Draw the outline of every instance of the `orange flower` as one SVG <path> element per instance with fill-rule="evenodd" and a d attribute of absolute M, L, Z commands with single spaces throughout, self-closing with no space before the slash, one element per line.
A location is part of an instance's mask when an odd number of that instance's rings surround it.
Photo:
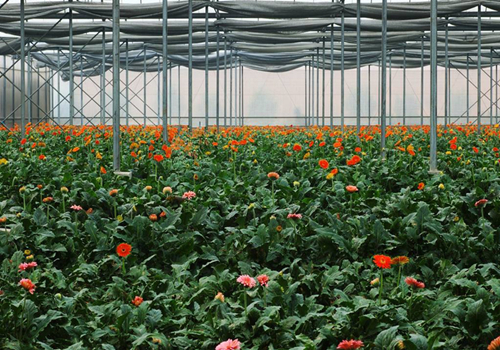
<path fill-rule="evenodd" d="M 117 254 L 121 257 L 126 257 L 131 253 L 132 247 L 132 246 L 126 243 L 122 243 L 118 245 L 116 249 Z"/>
<path fill-rule="evenodd" d="M 53 201 L 53 197 L 47 197 L 42 199 L 43 203 L 49 203 Z"/>
<path fill-rule="evenodd" d="M 154 222 L 154 221 L 158 221 L 156 220 L 158 219 L 156 214 L 151 214 L 150 216 L 149 214 L 149 219 Z"/>
<path fill-rule="evenodd" d="M 348 166 L 352 166 L 358 164 L 361 160 L 361 159 L 358 155 L 354 155 L 351 159 L 346 162 Z"/>
<path fill-rule="evenodd" d="M 399 256 L 397 257 L 396 257 L 391 260 L 391 264 L 405 265 L 405 264 L 409 263 L 409 258 L 405 256 Z"/>
<path fill-rule="evenodd" d="M 352 185 L 348 185 L 347 187 L 346 185 L 346 190 L 350 193 L 358 192 L 358 188 L 357 187 Z"/>
<path fill-rule="evenodd" d="M 46 158 L 46 156 L 42 154 L 39 156 L 40 161 L 41 160 L 45 160 Z"/>
<path fill-rule="evenodd" d="M 487 350 L 500 350 L 500 336 L 496 338 L 489 344 Z"/>
<path fill-rule="evenodd" d="M 330 173 L 334 175 L 338 174 L 338 172 L 339 172 L 337 168 L 333 168 L 335 169 L 332 169 Z"/>
<path fill-rule="evenodd" d="M 280 175 L 278 173 L 274 172 L 269 172 L 267 175 L 269 179 L 274 180 L 275 180 L 279 179 Z"/>
<path fill-rule="evenodd" d="M 425 186 L 426 185 L 422 182 L 418 184 L 418 190 L 423 190 Z"/>
<path fill-rule="evenodd" d="M 450 149 L 455 150 L 457 149 L 457 145 L 454 143 L 453 142 L 450 146 Z"/>
<path fill-rule="evenodd" d="M 154 157 L 153 157 L 155 161 L 159 162 L 163 161 L 164 157 L 162 155 L 156 154 L 158 155 L 154 155 Z"/>
<path fill-rule="evenodd" d="M 102 166 L 101 165 L 100 170 L 101 174 L 107 174 L 107 173 L 106 169 Z"/>
<path fill-rule="evenodd" d="M 143 298 L 139 296 L 134 296 L 136 297 L 132 300 L 132 304 L 133 304 L 137 307 L 141 305 L 143 301 Z"/>
<path fill-rule="evenodd" d="M 319 164 L 320 167 L 324 169 L 327 169 L 329 166 L 329 162 L 327 160 L 323 159 L 321 159 L 318 164 Z"/>
<path fill-rule="evenodd" d="M 118 191 L 117 189 L 113 189 L 109 191 L 109 195 L 111 196 L 115 196 L 118 192 Z"/>
<path fill-rule="evenodd" d="M 359 153 L 363 150 L 359 147 L 356 147 L 355 150 L 356 153 Z"/>
<path fill-rule="evenodd" d="M 382 255 L 375 255 L 373 261 L 379 268 L 386 269 L 391 268 L 392 259 L 388 256 Z"/>
<path fill-rule="evenodd" d="M 302 150 L 302 146 L 298 144 L 296 144 L 293 146 L 293 150 L 297 152 L 298 152 Z"/>

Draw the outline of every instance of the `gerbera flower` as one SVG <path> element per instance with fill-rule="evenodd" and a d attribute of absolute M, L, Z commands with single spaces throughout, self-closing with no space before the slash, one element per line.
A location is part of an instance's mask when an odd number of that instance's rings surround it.
<path fill-rule="evenodd" d="M 425 284 L 422 282 L 417 281 L 415 278 L 411 277 L 406 277 L 405 282 L 408 286 L 418 288 L 420 289 L 425 288 Z"/>
<path fill-rule="evenodd" d="M 418 190 L 423 190 L 425 188 L 425 184 L 422 182 L 418 184 Z"/>
<path fill-rule="evenodd" d="M 348 185 L 347 187 L 346 185 L 346 190 L 351 193 L 357 192 L 358 190 L 358 188 L 357 187 L 352 185 Z"/>
<path fill-rule="evenodd" d="M 488 350 L 499 350 L 500 348 L 500 336 L 492 340 L 487 349 Z"/>
<path fill-rule="evenodd" d="M 279 179 L 280 175 L 278 173 L 274 172 L 269 172 L 267 175 L 269 179 L 274 180 L 275 180 Z"/>
<path fill-rule="evenodd" d="M 364 346 L 363 342 L 359 340 L 355 340 L 351 339 L 352 340 L 344 340 L 338 345 L 337 349 L 356 349 L 360 348 Z"/>
<path fill-rule="evenodd" d="M 113 189 L 109 191 L 109 195 L 111 196 L 115 196 L 118 192 L 118 191 L 117 189 Z"/>
<path fill-rule="evenodd" d="M 23 287 L 24 289 L 28 290 L 30 294 L 33 294 L 36 287 L 34 283 L 29 279 L 26 279 L 24 278 L 20 280 L 19 285 Z"/>
<path fill-rule="evenodd" d="M 214 299 L 217 300 L 221 301 L 219 302 L 224 302 L 225 300 L 225 298 L 223 294 L 224 293 L 218 292 Z"/>
<path fill-rule="evenodd" d="M 132 247 L 132 246 L 126 243 L 122 243 L 118 245 L 116 249 L 117 254 L 121 257 L 126 257 L 131 253 Z"/>
<path fill-rule="evenodd" d="M 405 256 L 399 256 L 392 259 L 391 264 L 405 265 L 405 264 L 409 263 L 409 258 Z"/>
<path fill-rule="evenodd" d="M 159 162 L 163 161 L 164 157 L 162 155 L 156 154 L 158 155 L 154 155 L 153 159 L 158 162 Z"/>
<path fill-rule="evenodd" d="M 326 169 L 329 167 L 329 163 L 327 160 L 323 159 L 320 159 L 318 163 L 321 168 Z"/>
<path fill-rule="evenodd" d="M 78 205 L 73 205 L 69 208 L 76 211 L 80 211 L 84 209 L 80 206 Z"/>
<path fill-rule="evenodd" d="M 188 191 L 183 194 L 182 198 L 190 200 L 196 197 L 196 193 L 192 191 Z"/>
<path fill-rule="evenodd" d="M 301 219 L 302 217 L 302 215 L 298 213 L 292 213 L 288 214 L 287 218 L 290 219 Z"/>
<path fill-rule="evenodd" d="M 476 207 L 482 206 L 487 204 L 486 203 L 489 201 L 486 199 L 482 199 L 478 200 L 475 204 L 475 208 Z"/>
<path fill-rule="evenodd" d="M 391 267 L 392 260 L 391 259 L 389 256 L 381 255 L 375 255 L 373 261 L 378 267 L 383 269 L 387 269 Z"/>
<path fill-rule="evenodd" d="M 143 298 L 139 296 L 134 296 L 136 297 L 132 300 L 132 304 L 133 304 L 137 307 L 141 305 L 143 301 Z"/>
<path fill-rule="evenodd" d="M 242 275 L 237 278 L 237 282 L 238 282 L 247 287 L 252 288 L 256 286 L 256 282 L 254 278 L 253 278 L 248 275 Z"/>
<path fill-rule="evenodd" d="M 264 275 L 259 275 L 257 278 L 257 279 L 261 286 L 265 286 L 266 287 L 268 286 L 269 278 L 267 275 L 263 274 Z"/>
<path fill-rule="evenodd" d="M 241 343 L 237 340 L 239 339 L 231 340 L 233 339 L 228 339 L 228 340 L 221 343 L 217 346 L 215 350 L 239 350 L 241 345 Z"/>

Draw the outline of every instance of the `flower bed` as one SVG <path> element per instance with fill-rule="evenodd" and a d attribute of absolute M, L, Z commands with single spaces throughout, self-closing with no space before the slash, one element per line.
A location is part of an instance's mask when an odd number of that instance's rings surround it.
<path fill-rule="evenodd" d="M 122 170 L 132 172 L 132 178 L 116 176 L 112 169 L 112 131 L 110 127 L 58 127 L 43 125 L 29 128 L 23 139 L 17 131 L 0 130 L 0 348 L 5 349 L 255 349 L 500 349 L 500 267 L 500 226 L 499 129 L 486 127 L 479 135 L 472 126 L 440 129 L 438 140 L 438 174 L 428 174 L 429 128 L 389 127 L 385 160 L 380 160 L 380 129 L 364 128 L 358 138 L 354 130 L 278 127 L 248 127 L 203 131 L 169 130 L 170 144 L 162 144 L 160 128 L 122 128 Z"/>

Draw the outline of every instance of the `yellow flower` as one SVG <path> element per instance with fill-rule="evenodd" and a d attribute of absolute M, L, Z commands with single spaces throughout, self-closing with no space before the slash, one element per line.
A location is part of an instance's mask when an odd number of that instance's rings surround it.
<path fill-rule="evenodd" d="M 8 162 L 5 158 L 1 158 L 3 159 L 0 159 L 0 165 L 4 165 L 9 163 Z"/>
<path fill-rule="evenodd" d="M 457 222 L 461 219 L 457 216 L 453 219 L 455 223 L 456 222 Z"/>
<path fill-rule="evenodd" d="M 329 180 L 333 179 L 335 175 L 332 173 L 328 173 L 328 175 L 326 177 L 327 180 Z"/>
<path fill-rule="evenodd" d="M 26 188 L 27 187 L 23 186 L 19 189 L 20 194 L 21 193 L 25 192 Z"/>
<path fill-rule="evenodd" d="M 254 205 L 256 204 L 252 203 L 248 206 L 248 210 L 252 209 L 256 206 Z"/>
<path fill-rule="evenodd" d="M 117 217 L 117 221 L 122 222 L 123 220 L 123 216 L 122 215 L 118 215 Z"/>
<path fill-rule="evenodd" d="M 155 344 L 160 344 L 161 346 L 162 342 L 161 339 L 153 337 L 152 338 L 152 342 Z"/>
<path fill-rule="evenodd" d="M 152 188 L 152 186 L 146 186 L 145 189 L 146 191 L 150 191 Z"/>
<path fill-rule="evenodd" d="M 467 160 L 466 164 L 469 165 L 471 163 L 470 160 Z"/>
<path fill-rule="evenodd" d="M 212 154 L 210 153 L 212 152 L 208 151 L 204 153 L 206 154 L 205 155 L 209 156 Z"/>
<path fill-rule="evenodd" d="M 300 186 L 300 182 L 296 181 L 294 181 L 293 184 L 294 187 L 296 187 Z"/>
<path fill-rule="evenodd" d="M 29 250 L 25 250 L 24 253 L 26 255 L 31 255 L 31 251 Z"/>
<path fill-rule="evenodd" d="M 309 158 L 311 154 L 308 152 L 304 154 L 303 159 L 308 159 Z"/>
<path fill-rule="evenodd" d="M 255 158 L 253 161 L 254 164 L 257 164 L 258 162 Z"/>
<path fill-rule="evenodd" d="M 438 188 L 441 190 L 444 190 L 445 188 L 444 184 L 440 183 L 442 184 L 439 184 Z"/>
<path fill-rule="evenodd" d="M 33 260 L 34 259 L 34 255 L 32 254 L 27 256 L 26 255 L 26 260 Z"/>
<path fill-rule="evenodd" d="M 102 159 L 102 155 L 98 152 L 96 152 L 96 157 L 99 161 L 100 160 Z"/>
<path fill-rule="evenodd" d="M 62 188 L 60 189 L 62 193 L 68 193 L 69 191 L 67 187 L 63 186 L 64 187 L 60 187 Z"/>
<path fill-rule="evenodd" d="M 460 152 L 462 149 L 462 147 L 459 146 L 458 149 Z"/>
<path fill-rule="evenodd" d="M 452 154 L 451 151 L 447 151 L 446 154 L 447 155 L 451 155 Z"/>
<path fill-rule="evenodd" d="M 398 345 L 397 345 L 399 350 L 401 350 L 405 349 L 405 346 L 403 341 L 401 339 L 398 343 Z"/>
<path fill-rule="evenodd" d="M 374 286 L 378 284 L 379 282 L 379 278 L 376 278 L 369 283 L 373 286 Z"/>

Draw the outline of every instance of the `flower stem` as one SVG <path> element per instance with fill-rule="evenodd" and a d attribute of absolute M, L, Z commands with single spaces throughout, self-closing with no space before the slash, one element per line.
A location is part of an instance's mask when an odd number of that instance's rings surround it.
<path fill-rule="evenodd" d="M 381 270 L 380 273 L 380 279 L 379 296 L 379 304 L 381 307 L 382 301 L 383 285 L 383 270 Z"/>
<path fill-rule="evenodd" d="M 247 303 L 247 293 L 245 289 L 244 295 L 244 299 L 245 313 L 245 317 L 248 318 Z"/>
<path fill-rule="evenodd" d="M 125 262 L 125 258 L 122 258 L 122 272 L 124 276 L 126 273 Z"/>

